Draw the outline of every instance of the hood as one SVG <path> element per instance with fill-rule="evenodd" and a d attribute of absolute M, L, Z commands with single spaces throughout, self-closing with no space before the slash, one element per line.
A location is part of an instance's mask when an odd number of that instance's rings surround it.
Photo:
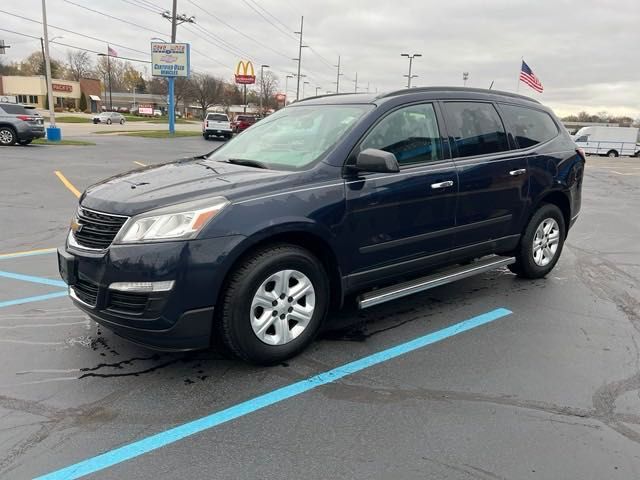
<path fill-rule="evenodd" d="M 132 171 L 109 178 L 88 188 L 80 200 L 84 207 L 104 212 L 131 216 L 157 208 L 206 197 L 224 196 L 233 201 L 243 197 L 258 193 L 267 187 L 273 192 L 274 183 L 290 184 L 294 176 L 290 172 L 262 169 L 207 160 L 199 157 L 192 159 L 179 161 Z"/>

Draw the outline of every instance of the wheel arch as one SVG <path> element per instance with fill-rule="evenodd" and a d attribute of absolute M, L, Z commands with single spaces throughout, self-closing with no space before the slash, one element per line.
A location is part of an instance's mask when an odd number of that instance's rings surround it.
<path fill-rule="evenodd" d="M 565 224 L 565 237 L 568 233 L 571 221 L 571 203 L 568 196 L 565 192 L 559 190 L 555 190 L 546 193 L 541 196 L 534 205 L 528 220 L 527 223 L 536 211 L 544 204 L 552 204 L 557 206 L 561 210 Z"/>
<path fill-rule="evenodd" d="M 344 298 L 344 290 L 339 262 L 331 243 L 323 234 L 311 228 L 307 225 L 292 225 L 287 227 L 279 226 L 258 232 L 242 241 L 231 253 L 231 260 L 224 272 L 225 277 L 219 290 L 216 302 L 218 305 L 226 289 L 229 276 L 249 255 L 258 250 L 277 244 L 288 244 L 300 247 L 309 251 L 323 264 L 327 273 L 330 286 L 330 308 L 341 308 Z"/>

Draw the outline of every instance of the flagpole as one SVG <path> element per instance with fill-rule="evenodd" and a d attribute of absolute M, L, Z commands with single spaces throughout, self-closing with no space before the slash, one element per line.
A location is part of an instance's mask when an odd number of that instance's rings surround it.
<path fill-rule="evenodd" d="M 520 72 L 522 71 L 522 67 L 523 57 L 521 57 L 521 63 L 520 68 L 518 71 L 516 89 L 516 93 L 519 93 L 520 77 Z"/>

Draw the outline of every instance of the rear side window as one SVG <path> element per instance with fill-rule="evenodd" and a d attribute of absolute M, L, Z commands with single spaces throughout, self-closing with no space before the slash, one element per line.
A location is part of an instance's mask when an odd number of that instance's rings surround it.
<path fill-rule="evenodd" d="M 2 104 L 0 107 L 1 108 L 8 114 L 23 115 L 29 115 L 29 113 L 22 105 Z"/>
<path fill-rule="evenodd" d="M 207 120 L 214 121 L 228 121 L 228 117 L 226 115 L 218 114 L 208 114 L 207 116 Z"/>
<path fill-rule="evenodd" d="M 525 148 L 548 141 L 557 136 L 558 129 L 555 123 L 547 113 L 529 108 L 510 105 L 501 105 L 500 107 L 505 117 L 505 120 L 514 134 L 519 147 Z"/>
<path fill-rule="evenodd" d="M 360 149 L 373 148 L 383 150 L 395 154 L 400 166 L 437 160 L 442 159 L 440 136 L 434 110 L 432 104 L 422 104 L 405 107 L 394 111 L 381 120 L 368 134 L 361 144 Z"/>
<path fill-rule="evenodd" d="M 576 137 L 575 142 L 588 142 L 589 135 L 584 135 L 577 138 Z"/>
<path fill-rule="evenodd" d="M 505 129 L 494 106 L 488 103 L 470 102 L 447 102 L 444 107 L 447 113 L 449 134 L 453 137 L 457 148 L 459 157 L 464 157 L 491 154 L 509 150 Z"/>

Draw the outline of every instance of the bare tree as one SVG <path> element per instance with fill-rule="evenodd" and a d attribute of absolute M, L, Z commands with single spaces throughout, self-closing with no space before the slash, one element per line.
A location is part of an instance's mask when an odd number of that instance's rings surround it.
<path fill-rule="evenodd" d="M 265 71 L 262 77 L 262 87 L 261 89 L 263 101 L 263 106 L 267 109 L 276 105 L 275 94 L 277 93 L 278 83 L 278 78 L 273 72 L 269 71 Z"/>
<path fill-rule="evenodd" d="M 225 83 L 219 79 L 207 74 L 195 74 L 190 81 L 191 86 L 189 89 L 189 97 L 201 107 L 202 111 L 202 118 L 204 118 L 209 107 L 221 101 L 224 93 Z"/>
<path fill-rule="evenodd" d="M 77 51 L 67 50 L 67 71 L 70 78 L 72 80 L 78 81 L 91 73 L 93 66 L 91 59 L 87 51 Z"/>

